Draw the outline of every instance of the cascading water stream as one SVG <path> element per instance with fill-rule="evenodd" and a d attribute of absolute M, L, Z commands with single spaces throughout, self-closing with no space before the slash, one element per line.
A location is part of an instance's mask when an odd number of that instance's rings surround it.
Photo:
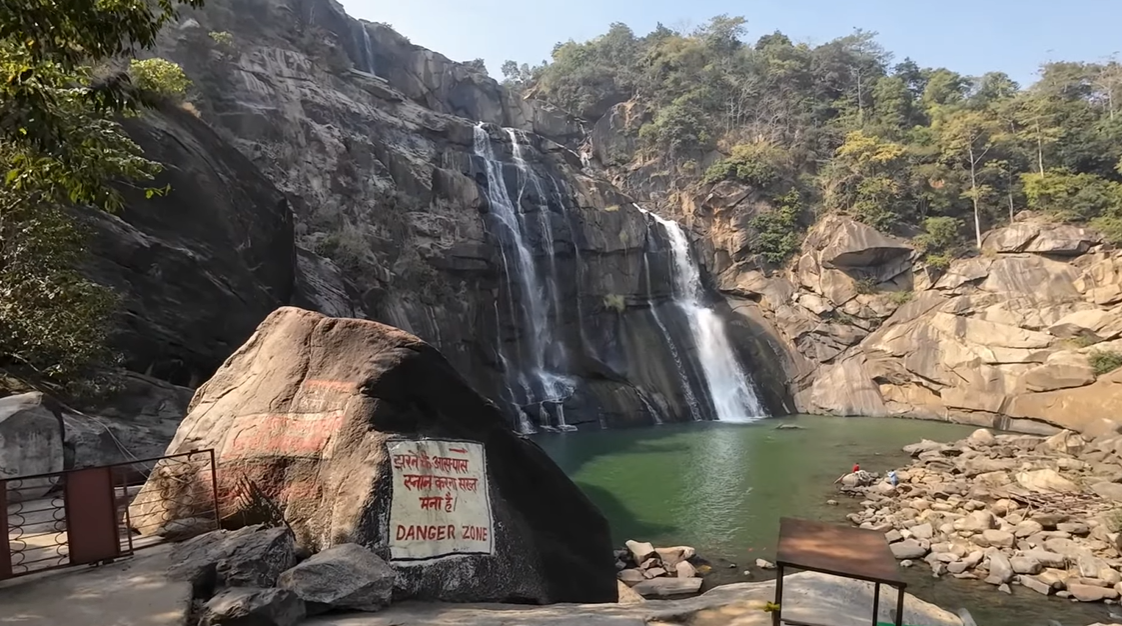
<path fill-rule="evenodd" d="M 369 34 L 365 25 L 360 23 L 360 27 L 362 32 L 363 37 L 365 69 L 370 75 L 376 75 L 371 42 Z"/>
<path fill-rule="evenodd" d="M 552 222 L 544 191 L 539 178 L 526 161 L 524 155 L 522 138 L 520 132 L 514 129 L 505 129 L 511 141 L 513 161 L 520 173 L 519 198 L 515 206 L 520 208 L 527 183 L 531 185 L 538 201 L 538 218 L 543 245 L 549 266 L 544 283 L 544 289 L 553 305 L 552 317 L 554 323 L 547 326 L 543 331 L 543 342 L 545 346 L 546 369 L 564 372 L 567 368 L 567 356 L 563 343 L 555 341 L 552 332 L 553 325 L 560 323 L 561 306 L 555 258 L 555 239 L 552 228 Z M 546 386 L 547 399 L 559 400 L 572 391 L 572 384 L 564 377 L 553 375 L 550 379 L 552 386 Z M 563 425 L 563 416 L 559 416 L 559 422 Z"/>
<path fill-rule="evenodd" d="M 678 223 L 661 217 L 653 213 L 647 213 L 663 227 L 670 243 L 673 255 L 674 299 L 685 315 L 696 346 L 706 385 L 713 403 L 718 420 L 729 422 L 749 422 L 766 415 L 746 373 L 742 369 L 730 345 L 724 322 L 715 311 L 702 305 L 701 300 L 703 293 L 698 265 L 691 259 L 688 239 Z"/>
<path fill-rule="evenodd" d="M 702 420 L 702 415 L 699 404 L 694 394 L 682 359 L 671 334 L 662 319 L 653 298 L 653 291 L 650 277 L 651 273 L 647 252 L 644 250 L 643 256 L 644 272 L 646 278 L 647 296 L 652 316 L 663 335 L 674 362 L 676 371 L 681 382 L 687 405 L 693 420 L 698 421 Z M 647 214 L 646 210 L 640 209 L 643 213 Z"/>
<path fill-rule="evenodd" d="M 474 129 L 474 153 L 483 160 L 487 178 L 486 192 L 492 213 L 509 234 L 515 253 L 512 258 L 506 254 L 505 246 L 500 245 L 504 268 L 504 275 L 510 288 L 512 315 L 528 332 L 528 346 L 516 341 L 516 348 L 525 368 L 519 368 L 518 380 L 523 390 L 525 403 L 548 401 L 557 403 L 556 415 L 560 431 L 573 429 L 565 423 L 560 403 L 573 392 L 573 383 L 568 377 L 547 366 L 547 356 L 558 355 L 552 360 L 563 359 L 564 353 L 555 348 L 547 303 L 553 297 L 548 297 L 539 280 L 532 256 L 526 241 L 526 235 L 519 207 L 523 188 L 519 187 L 519 204 L 515 204 L 508 194 L 501 162 L 495 159 L 490 138 L 483 125 L 479 123 Z M 514 132 L 508 129 L 516 154 L 516 165 L 525 180 L 534 182 L 541 198 L 540 184 L 521 156 L 521 147 Z M 512 398 L 517 410 L 522 432 L 532 432 L 533 428 L 516 398 Z M 521 295 L 520 304 L 516 307 L 512 280 L 517 280 Z M 548 284 L 551 294 L 556 288 L 555 281 Z M 505 365 L 510 363 L 505 355 L 499 354 Z M 529 371 L 532 381 L 525 378 L 524 371 Z M 544 233 L 550 241 L 552 247 L 552 233 Z"/>

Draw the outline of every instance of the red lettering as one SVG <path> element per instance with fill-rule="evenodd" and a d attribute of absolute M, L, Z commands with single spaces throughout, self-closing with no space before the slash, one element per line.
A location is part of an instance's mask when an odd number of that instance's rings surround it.
<path fill-rule="evenodd" d="M 406 536 L 406 528 L 402 525 L 398 524 L 396 530 L 396 540 L 399 541 L 404 540 Z"/>
<path fill-rule="evenodd" d="M 462 531 L 462 538 L 474 541 L 487 541 L 487 534 L 488 530 L 486 527 L 470 526 L 463 526 Z"/>
<path fill-rule="evenodd" d="M 446 527 L 447 539 L 455 539 L 455 525 L 447 525 Z"/>

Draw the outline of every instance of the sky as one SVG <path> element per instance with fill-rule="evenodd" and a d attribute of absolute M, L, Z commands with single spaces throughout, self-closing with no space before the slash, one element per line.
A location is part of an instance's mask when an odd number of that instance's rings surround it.
<path fill-rule="evenodd" d="M 500 66 L 507 59 L 536 64 L 548 58 L 555 43 L 572 39 L 581 42 L 606 32 L 611 22 L 624 22 L 641 36 L 660 22 L 670 27 L 696 27 L 717 14 L 741 15 L 748 20 L 748 42 L 778 29 L 797 42 L 823 43 L 858 28 L 879 33 L 877 40 L 899 60 L 909 56 L 922 66 L 942 66 L 967 75 L 979 75 L 989 71 L 1004 71 L 1023 85 L 1031 83 L 1040 64 L 1051 60 L 1098 61 L 1122 50 L 1119 26 L 1122 22 L 1122 0 L 577 0 L 395 0 L 341 0 L 350 15 L 370 21 L 388 23 L 414 43 L 437 51 L 458 62 L 483 57 L 493 78 L 501 78 Z"/>

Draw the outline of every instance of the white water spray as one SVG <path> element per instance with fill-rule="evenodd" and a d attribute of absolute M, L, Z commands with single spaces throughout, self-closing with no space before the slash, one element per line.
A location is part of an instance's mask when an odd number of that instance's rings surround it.
<path fill-rule="evenodd" d="M 678 374 L 691 416 L 694 421 L 699 421 L 703 419 L 699 404 L 694 394 L 682 359 L 671 334 L 662 319 L 653 298 L 653 293 L 650 276 L 650 267 L 646 250 L 643 255 L 644 271 L 646 278 L 647 295 L 651 313 L 665 340 Z M 645 210 L 639 209 L 645 213 Z"/>
<path fill-rule="evenodd" d="M 724 322 L 716 312 L 701 304 L 702 290 L 699 266 L 691 259 L 688 239 L 678 222 L 665 219 L 653 213 L 647 213 L 663 227 L 670 242 L 673 255 L 674 299 L 687 318 L 709 393 L 715 408 L 717 419 L 727 422 L 750 422 L 766 415 L 759 401 L 748 377 L 739 364 L 729 342 Z"/>

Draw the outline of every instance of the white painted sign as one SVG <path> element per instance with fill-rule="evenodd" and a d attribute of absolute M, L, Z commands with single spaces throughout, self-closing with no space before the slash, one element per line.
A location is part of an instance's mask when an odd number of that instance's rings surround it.
<path fill-rule="evenodd" d="M 442 440 L 390 441 L 387 445 L 393 478 L 393 489 L 389 523 L 389 542 L 392 561 L 424 560 L 459 554 L 493 554 L 493 529 L 483 445 L 475 442 Z"/>

